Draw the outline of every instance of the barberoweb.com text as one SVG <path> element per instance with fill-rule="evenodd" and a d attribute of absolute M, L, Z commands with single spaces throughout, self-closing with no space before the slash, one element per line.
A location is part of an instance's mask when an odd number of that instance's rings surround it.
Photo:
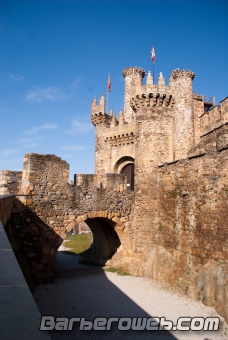
<path fill-rule="evenodd" d="M 182 317 L 178 318 L 176 324 L 173 323 L 173 321 L 168 320 L 164 317 L 147 317 L 132 317 L 134 318 L 127 317 L 123 317 L 119 318 L 115 317 L 111 318 L 99 317 L 95 318 L 93 321 L 88 320 L 84 317 L 79 318 L 79 317 L 72 318 L 62 317 L 46 316 L 42 316 L 41 320 L 40 329 L 42 331 L 46 330 L 69 331 L 76 327 L 81 331 L 88 331 L 92 330 L 103 331 L 108 331 L 112 328 L 114 323 L 118 324 L 117 325 L 117 329 L 120 331 L 134 330 L 138 331 L 142 330 L 155 331 L 165 330 L 180 331 L 217 331 L 219 328 L 220 319 L 217 317 Z"/>

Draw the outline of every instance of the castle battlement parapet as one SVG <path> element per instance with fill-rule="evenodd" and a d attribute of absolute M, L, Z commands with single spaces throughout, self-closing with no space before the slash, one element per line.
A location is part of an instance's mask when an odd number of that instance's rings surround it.
<path fill-rule="evenodd" d="M 91 117 L 90 115 L 91 121 L 95 126 L 102 123 L 109 123 L 111 119 L 111 116 L 106 114 L 105 111 L 105 98 L 103 93 L 100 100 L 100 105 L 97 104 L 97 100 L 96 96 L 95 96 L 91 106 Z"/>
<path fill-rule="evenodd" d="M 186 78 L 194 79 L 195 75 L 194 72 L 185 70 L 181 71 L 178 68 L 171 73 L 168 86 L 165 85 L 165 79 L 161 71 L 158 78 L 158 83 L 157 85 L 153 83 L 153 79 L 149 71 L 147 78 L 146 85 L 141 84 L 133 82 L 133 86 L 131 87 L 130 98 L 130 105 L 134 112 L 141 108 L 146 107 L 161 106 L 169 108 L 173 108 L 175 101 L 175 96 L 179 90 L 175 87 L 178 78 L 181 83 L 185 82 Z"/>
<path fill-rule="evenodd" d="M 178 68 L 174 70 L 173 70 L 170 77 L 172 77 L 174 79 L 181 78 L 185 78 L 190 77 L 192 81 L 195 77 L 195 73 L 189 70 L 182 70 L 182 71 Z"/>
<path fill-rule="evenodd" d="M 200 129 L 200 134 L 201 136 L 219 127 L 228 122 L 228 98 L 226 98 L 220 102 L 220 105 L 215 105 L 211 106 L 207 111 L 204 106 L 205 102 L 205 98 L 202 94 L 201 96 L 194 94 L 194 95 L 193 99 L 198 102 L 198 109 L 196 112 L 196 120 L 198 117 Z M 215 99 L 213 98 L 214 103 L 215 103 Z"/>
<path fill-rule="evenodd" d="M 114 128 L 110 128 L 108 132 L 105 133 L 105 142 L 109 142 L 112 146 L 122 145 L 129 144 L 133 144 L 135 139 L 135 124 L 133 123 L 128 123 L 123 126 L 119 125 Z"/>
<path fill-rule="evenodd" d="M 175 101 L 174 96 L 175 96 L 174 92 L 171 87 L 167 86 L 152 85 L 148 84 L 150 85 L 145 85 L 140 88 L 136 89 L 132 89 L 131 95 L 131 99 L 130 104 L 134 112 L 135 112 L 140 108 L 144 107 L 159 106 L 170 107 L 171 109 L 174 105 Z"/>
<path fill-rule="evenodd" d="M 130 77 L 134 76 L 134 79 L 138 78 L 140 82 L 142 78 L 146 75 L 146 71 L 142 68 L 138 67 L 128 67 L 130 68 L 126 68 L 122 71 L 122 75 L 126 78 L 128 76 L 132 76 Z"/>

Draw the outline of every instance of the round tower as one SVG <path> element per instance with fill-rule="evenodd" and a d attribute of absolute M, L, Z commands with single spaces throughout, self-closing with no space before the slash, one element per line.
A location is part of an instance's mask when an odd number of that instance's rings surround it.
<path fill-rule="evenodd" d="M 194 133 L 193 110 L 192 87 L 192 81 L 195 76 L 194 72 L 186 70 L 181 70 L 177 69 L 172 72 L 170 77 L 170 81 L 175 90 L 175 95 L 174 118 L 174 144 L 175 160 L 179 159 L 186 158 L 189 150 L 194 144 Z"/>
<path fill-rule="evenodd" d="M 133 111 L 130 105 L 131 94 L 131 90 L 133 86 L 142 86 L 142 80 L 146 73 L 144 69 L 136 67 L 131 67 L 123 70 L 122 73 L 125 79 L 124 100 L 124 120 L 127 122 L 131 122 L 133 119 Z"/>

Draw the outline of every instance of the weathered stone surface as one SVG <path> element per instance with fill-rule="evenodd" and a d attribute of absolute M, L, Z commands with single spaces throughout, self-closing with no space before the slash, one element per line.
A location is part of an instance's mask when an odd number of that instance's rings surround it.
<path fill-rule="evenodd" d="M 16 171 L 2 170 L 4 171 L 0 171 L 0 195 L 14 194 L 18 193 L 21 185 L 22 173 L 22 171 Z"/>

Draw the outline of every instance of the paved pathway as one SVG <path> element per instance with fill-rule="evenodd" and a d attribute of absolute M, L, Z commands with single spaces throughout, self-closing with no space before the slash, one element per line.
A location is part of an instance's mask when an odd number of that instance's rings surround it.
<path fill-rule="evenodd" d="M 67 255 L 59 251 L 56 264 L 55 279 L 54 284 L 48 284 L 37 287 L 34 294 L 35 299 L 42 315 L 52 315 L 55 317 L 84 317 L 88 320 L 93 320 L 97 317 L 164 317 L 168 320 L 172 320 L 175 324 L 178 317 L 183 316 L 218 316 L 212 308 L 205 306 L 199 302 L 195 302 L 168 291 L 163 290 L 149 279 L 129 276 L 121 276 L 114 273 L 105 272 L 99 267 L 89 267 L 78 264 L 78 256 Z M 88 339 L 97 339 L 101 340 L 106 339 L 166 339 L 164 340 L 182 339 L 206 340 L 228 339 L 228 325 L 224 323 L 221 330 L 216 332 L 152 331 L 118 331 L 116 322 L 114 322 L 110 331 L 78 331 L 79 323 L 75 323 L 72 331 L 51 331 L 50 334 L 53 340 Z"/>

